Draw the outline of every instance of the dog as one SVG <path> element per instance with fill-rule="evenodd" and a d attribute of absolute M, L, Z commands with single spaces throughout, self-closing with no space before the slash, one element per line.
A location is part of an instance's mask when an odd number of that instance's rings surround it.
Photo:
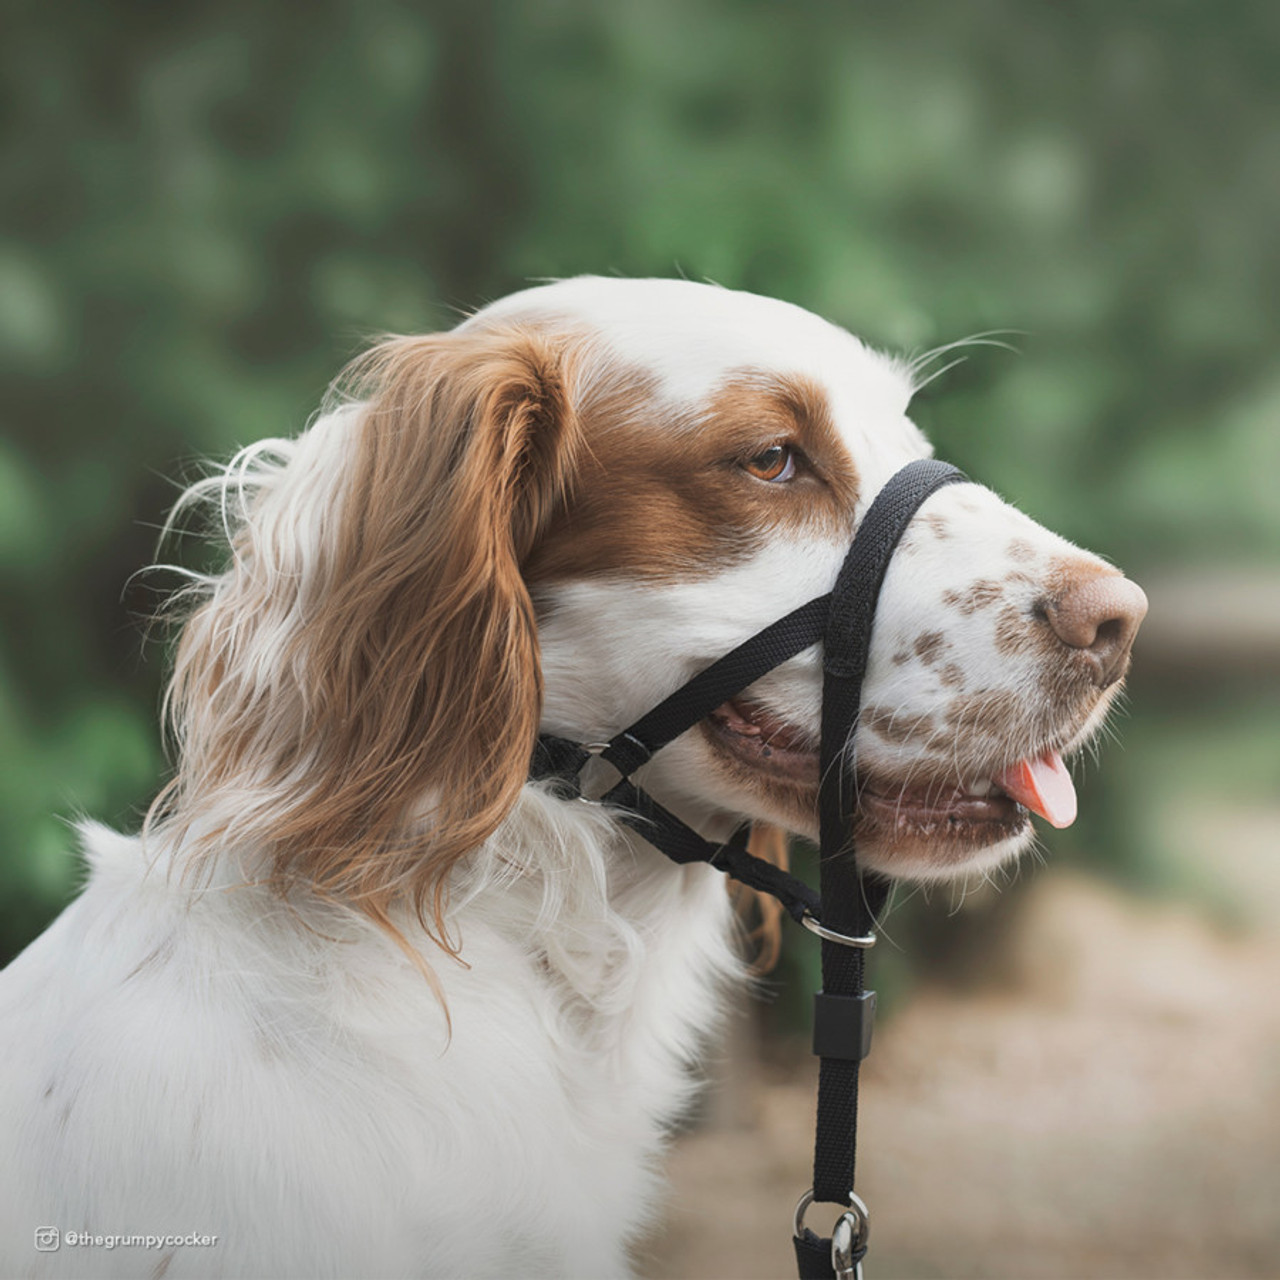
<path fill-rule="evenodd" d="M 529 289 L 487 306 L 447 333 L 386 340 L 360 359 L 307 431 L 251 447 L 183 499 L 213 509 L 228 548 L 226 568 L 191 583 L 167 701 L 176 768 L 137 837 L 81 824 L 88 879 L 82 895 L 0 977 L 0 1272 L 7 1276 L 604 1277 L 629 1275 L 628 1247 L 656 1216 L 664 1138 L 696 1088 L 690 1071 L 744 965 L 725 881 L 712 867 L 674 865 L 610 810 L 527 779 L 537 732 L 603 742 L 743 639 L 832 586 L 859 520 L 890 474 L 931 449 L 906 413 L 921 366 L 887 357 L 795 305 L 685 280 L 575 279 Z M 1075 805 L 1062 760 L 1096 733 L 1121 685 L 1145 601 L 1137 585 L 974 484 L 934 493 L 910 527 L 884 579 L 856 741 L 859 857 L 887 877 L 930 880 L 989 871 L 1031 842 L 1030 808 L 1062 826 Z M 636 775 L 654 798 L 711 839 L 723 840 L 745 820 L 815 837 L 822 655 L 816 645 L 780 666 L 672 743 Z"/>

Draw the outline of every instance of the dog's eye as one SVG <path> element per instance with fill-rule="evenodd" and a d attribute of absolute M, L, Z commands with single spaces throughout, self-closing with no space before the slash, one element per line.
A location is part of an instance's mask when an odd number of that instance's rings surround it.
<path fill-rule="evenodd" d="M 783 444 L 776 444 L 749 459 L 743 464 L 748 473 L 761 480 L 775 483 L 784 482 L 792 478 L 796 471 L 795 452 L 791 446 Z"/>

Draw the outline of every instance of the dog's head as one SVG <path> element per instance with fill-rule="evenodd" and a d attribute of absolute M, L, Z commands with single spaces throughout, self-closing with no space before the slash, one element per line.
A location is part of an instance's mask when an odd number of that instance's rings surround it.
<path fill-rule="evenodd" d="M 235 557 L 185 630 L 173 688 L 184 752 L 168 805 L 198 832 L 266 845 L 278 871 L 377 906 L 402 889 L 418 897 L 445 884 L 450 866 L 494 831 L 518 798 L 538 727 L 580 740 L 605 740 L 767 623 L 831 589 L 859 520 L 890 474 L 931 450 L 907 415 L 911 371 L 796 306 L 696 283 L 586 278 L 532 289 L 487 307 L 451 333 L 388 341 L 356 365 L 351 399 L 299 437 L 252 453 L 214 485 L 240 509 L 229 532 Z M 1058 538 L 977 485 L 955 485 L 930 497 L 913 522 L 889 568 L 877 614 L 857 741 L 860 853 L 867 866 L 900 876 L 944 876 L 1010 857 L 1031 838 L 1027 811 L 1012 798 L 1062 784 L 1055 762 L 1097 730 L 1119 686 L 1146 601 L 1113 567 Z M 662 751 L 640 777 L 657 799 L 711 832 L 747 816 L 815 835 L 821 668 L 816 648 L 784 664 Z M 1064 818 L 1062 793 L 1041 806 Z"/>

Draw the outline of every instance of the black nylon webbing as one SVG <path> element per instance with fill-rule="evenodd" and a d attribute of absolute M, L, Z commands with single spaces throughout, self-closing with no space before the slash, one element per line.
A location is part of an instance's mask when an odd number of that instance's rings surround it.
<path fill-rule="evenodd" d="M 823 596 L 806 603 L 762 630 L 709 666 L 612 739 L 601 755 L 625 775 L 632 773 L 655 753 L 764 675 L 822 638 L 827 618 L 830 596 Z"/>
<path fill-rule="evenodd" d="M 824 926 L 841 934 L 856 936 L 871 932 L 887 895 L 887 882 L 858 874 L 852 835 L 856 804 L 856 772 L 850 754 L 859 713 L 877 600 L 893 552 L 919 506 L 941 486 L 966 479 L 956 468 L 933 460 L 919 460 L 896 473 L 877 496 L 862 523 L 836 583 L 824 645 L 824 681 L 820 759 L 821 896 Z M 855 1183 L 858 1059 L 822 1057 L 820 1066 L 814 1165 L 814 1200 L 846 1205 Z M 864 991 L 864 951 L 824 940 L 822 944 L 823 994 L 856 997 Z"/>
<path fill-rule="evenodd" d="M 746 840 L 750 825 L 742 826 L 727 843 L 719 844 L 706 840 L 626 778 L 601 797 L 603 803 L 619 807 L 620 817 L 668 857 L 681 864 L 697 861 L 707 862 L 739 882 L 772 895 L 797 922 L 807 913 L 817 917 L 820 909 L 819 893 L 775 865 L 747 852 Z"/>

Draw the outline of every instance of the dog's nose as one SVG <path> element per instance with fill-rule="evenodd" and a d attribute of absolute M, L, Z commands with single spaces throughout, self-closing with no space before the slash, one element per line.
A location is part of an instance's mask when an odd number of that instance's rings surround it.
<path fill-rule="evenodd" d="M 1120 575 L 1099 575 L 1076 580 L 1055 598 L 1043 603 L 1044 614 L 1057 637 L 1069 648 L 1086 651 L 1092 665 L 1094 682 L 1099 688 L 1106 689 L 1124 674 L 1134 638 L 1148 608 L 1146 595 L 1137 584 Z"/>

